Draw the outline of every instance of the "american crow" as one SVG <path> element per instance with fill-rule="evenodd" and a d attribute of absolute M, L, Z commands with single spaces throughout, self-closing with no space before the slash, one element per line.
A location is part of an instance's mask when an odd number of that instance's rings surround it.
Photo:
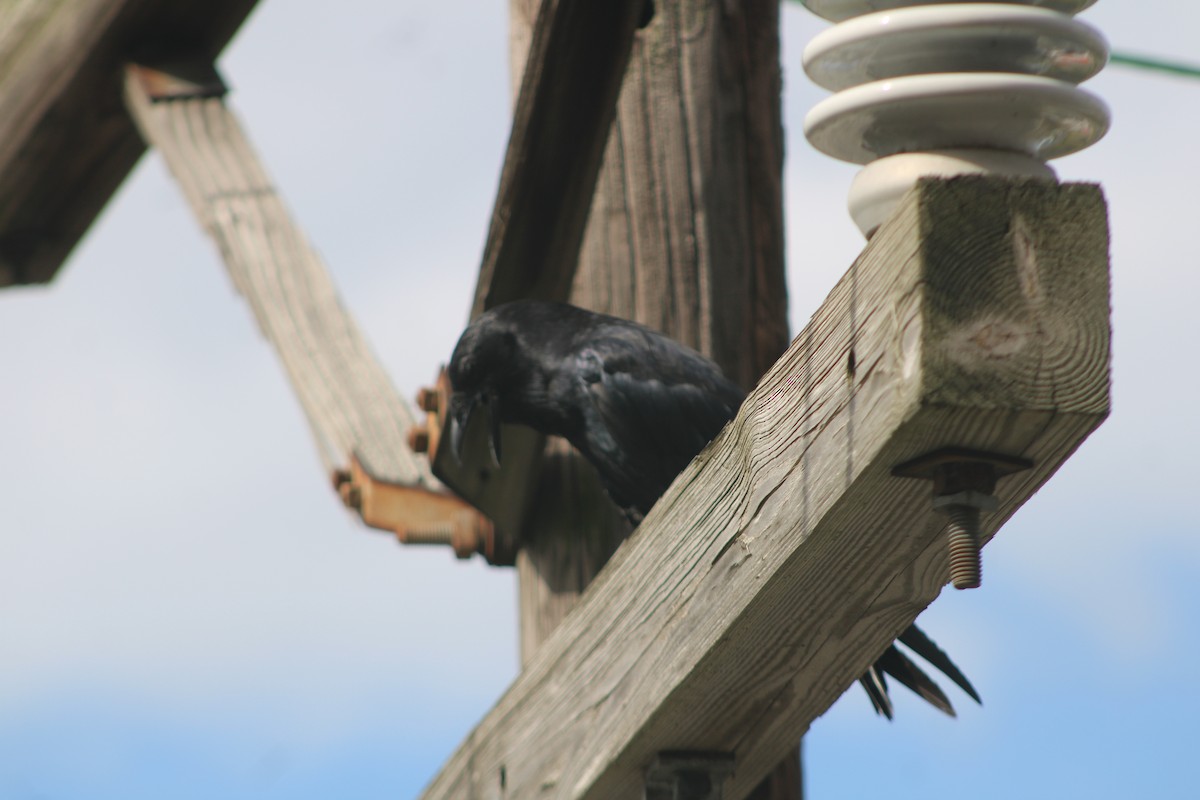
<path fill-rule="evenodd" d="M 519 301 L 497 307 L 481 315 L 464 330 L 447 369 L 453 391 L 450 400 L 451 446 L 457 456 L 461 451 L 463 432 L 474 409 L 481 403 L 490 406 L 492 453 L 498 462 L 501 456 L 500 423 L 522 424 L 548 435 L 564 436 L 594 466 L 609 496 L 636 525 L 689 463 L 736 414 L 746 392 L 725 378 L 716 363 L 659 333 L 633 322 L 559 303 Z M 954 715 L 952 705 L 938 686 L 893 644 L 860 679 L 878 713 L 893 717 L 884 674 L 891 675 L 945 713 Z M 967 679 L 938 647 L 914 625 L 901 634 L 898 640 L 941 671 L 979 703 L 979 697 Z"/>

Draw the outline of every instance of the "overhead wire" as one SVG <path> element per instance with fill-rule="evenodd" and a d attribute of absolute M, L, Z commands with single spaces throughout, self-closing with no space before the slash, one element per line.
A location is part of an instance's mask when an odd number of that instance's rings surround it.
<path fill-rule="evenodd" d="M 1112 52 L 1109 57 L 1110 64 L 1134 68 L 1163 72 L 1193 78 L 1200 78 L 1200 66 L 1155 57 L 1136 55 L 1120 52 Z"/>

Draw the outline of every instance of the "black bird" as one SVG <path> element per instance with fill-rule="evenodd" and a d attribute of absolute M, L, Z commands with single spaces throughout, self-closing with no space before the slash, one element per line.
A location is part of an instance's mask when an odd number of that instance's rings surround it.
<path fill-rule="evenodd" d="M 545 434 L 565 437 L 594 466 L 609 496 L 636 525 L 689 463 L 737 413 L 746 393 L 724 376 L 718 365 L 690 348 L 637 323 L 559 303 L 520 300 L 487 311 L 468 326 L 460 338 L 447 369 L 451 385 L 451 448 L 460 455 L 463 431 L 480 402 L 490 407 L 492 455 L 499 462 L 501 454 L 500 423 L 522 424 Z M 892 717 L 885 675 L 890 675 L 947 714 L 955 715 L 949 700 L 934 681 L 892 643 L 860 680 L 877 712 Z M 981 700 L 969 681 L 933 642 L 913 624 L 898 639 L 948 677 L 977 702 Z"/>

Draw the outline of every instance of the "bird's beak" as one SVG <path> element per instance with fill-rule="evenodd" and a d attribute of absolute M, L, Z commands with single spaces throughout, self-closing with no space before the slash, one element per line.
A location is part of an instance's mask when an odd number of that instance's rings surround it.
<path fill-rule="evenodd" d="M 490 450 L 495 466 L 499 468 L 501 461 L 501 416 L 499 406 L 499 399 L 497 395 L 493 394 L 490 398 L 489 405 L 489 412 L 491 419 L 490 446 Z"/>
<path fill-rule="evenodd" d="M 461 465 L 466 432 L 471 418 L 480 398 L 479 395 L 456 394 L 451 397 L 450 410 L 450 446 L 457 463 Z M 490 418 L 489 452 L 496 467 L 500 466 L 501 450 L 501 417 L 496 394 L 490 394 L 485 398 Z"/>
<path fill-rule="evenodd" d="M 451 397 L 450 410 L 450 439 L 451 451 L 457 463 L 461 465 L 464 439 L 464 435 L 477 401 L 476 396 L 456 394 Z"/>

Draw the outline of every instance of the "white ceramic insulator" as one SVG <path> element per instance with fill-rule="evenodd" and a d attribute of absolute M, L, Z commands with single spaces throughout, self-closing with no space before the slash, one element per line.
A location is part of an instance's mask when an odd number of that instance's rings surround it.
<path fill-rule="evenodd" d="M 804 68 L 815 83 L 837 92 L 810 110 L 803 127 L 813 146 L 835 158 L 866 165 L 854 181 L 849 200 L 850 214 L 867 237 L 883 222 L 905 191 L 924 175 L 995 174 L 1055 179 L 1045 161 L 1089 147 L 1107 132 L 1111 115 L 1102 100 L 1077 86 L 1097 73 L 1107 61 L 1108 43 L 1096 29 L 1071 17 L 1095 0 L 1048 0 L 1025 2 L 964 3 L 901 0 L 807 0 L 808 9 L 838 24 L 814 38 L 804 52 Z"/>

